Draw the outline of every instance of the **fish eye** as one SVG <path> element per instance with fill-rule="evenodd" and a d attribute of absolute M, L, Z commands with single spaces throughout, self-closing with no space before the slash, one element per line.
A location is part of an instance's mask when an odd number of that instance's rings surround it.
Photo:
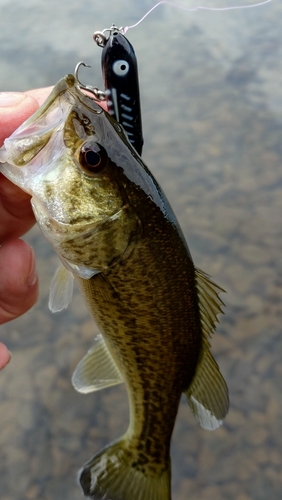
<path fill-rule="evenodd" d="M 79 163 L 83 171 L 88 175 L 94 175 L 101 172 L 106 165 L 107 164 L 108 156 L 105 149 L 101 145 L 97 143 L 84 143 L 81 147 L 79 153 Z"/>
<path fill-rule="evenodd" d="M 117 76 L 124 76 L 128 73 L 129 69 L 129 64 L 127 61 L 123 60 L 118 60 L 114 62 L 112 68 L 114 72 Z"/>

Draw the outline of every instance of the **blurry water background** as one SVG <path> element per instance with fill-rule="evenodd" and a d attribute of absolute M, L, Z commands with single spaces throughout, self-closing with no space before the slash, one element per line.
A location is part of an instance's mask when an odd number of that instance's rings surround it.
<path fill-rule="evenodd" d="M 145 144 L 143 158 L 167 194 L 183 229 L 196 265 L 211 275 L 228 292 L 224 297 L 226 312 L 212 341 L 212 349 L 230 389 L 231 408 L 223 427 L 212 433 L 199 428 L 184 399 L 181 405 L 172 442 L 173 500 L 277 500 L 282 498 L 282 279 L 281 275 L 282 207 L 282 3 L 276 0 L 262 7 L 224 12 L 186 12 L 162 5 L 138 27 L 126 33 L 135 48 L 139 65 Z M 12 362 L 0 375 L 0 470 L 1 500 L 78 500 L 82 496 L 75 480 L 76 471 L 96 452 L 126 429 L 128 421 L 127 398 L 123 387 L 119 386 L 85 396 L 75 393 L 70 380 L 76 364 L 92 345 L 96 330 L 77 291 L 73 302 L 67 311 L 53 316 L 48 310 L 47 301 L 50 281 L 59 260 L 36 227 L 25 237 L 36 249 L 41 283 L 40 301 L 30 312 L 0 329 L 1 340 L 7 343 L 13 354 Z M 0 90 L 21 90 L 55 84 L 64 74 L 72 72 L 80 59 L 92 65 L 93 69 L 81 72 L 82 81 L 102 87 L 100 64 L 101 51 L 92 40 L 92 33 L 114 23 L 120 26 L 133 24 L 155 3 L 151 0 L 58 1 L 54 0 L 0 0 Z M 204 5 L 215 6 L 236 5 L 236 1 L 205 0 Z M 184 0 L 182 4 L 194 7 L 197 3 Z"/>

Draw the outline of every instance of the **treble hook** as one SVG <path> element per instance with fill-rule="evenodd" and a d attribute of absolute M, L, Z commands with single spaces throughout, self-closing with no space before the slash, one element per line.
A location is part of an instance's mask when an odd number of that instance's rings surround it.
<path fill-rule="evenodd" d="M 105 92 L 101 91 L 97 87 L 93 87 L 88 85 L 84 85 L 80 80 L 78 76 L 78 72 L 80 67 L 82 66 L 90 68 L 92 66 L 85 64 L 84 62 L 80 62 L 75 66 L 74 76 L 77 82 L 80 89 L 85 90 L 93 94 L 96 101 L 104 101 L 106 98 Z"/>

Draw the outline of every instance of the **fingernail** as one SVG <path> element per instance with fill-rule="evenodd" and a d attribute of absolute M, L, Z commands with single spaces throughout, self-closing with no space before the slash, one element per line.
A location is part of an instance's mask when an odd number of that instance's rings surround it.
<path fill-rule="evenodd" d="M 26 98 L 26 95 L 22 93 L 16 92 L 0 92 L 0 107 L 12 107 L 17 105 Z"/>
<path fill-rule="evenodd" d="M 33 250 L 32 248 L 31 262 L 30 267 L 30 271 L 27 279 L 27 283 L 29 286 L 33 286 L 37 280 L 38 278 L 38 276 L 36 268 L 36 260 L 35 255 Z"/>
<path fill-rule="evenodd" d="M 12 354 L 10 350 L 8 350 L 9 355 L 10 357 L 7 364 L 10 363 L 12 356 Z"/>

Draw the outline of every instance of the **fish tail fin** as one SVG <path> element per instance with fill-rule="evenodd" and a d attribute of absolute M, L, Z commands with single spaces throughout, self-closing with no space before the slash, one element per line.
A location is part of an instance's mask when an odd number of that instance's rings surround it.
<path fill-rule="evenodd" d="M 136 453 L 130 449 L 129 442 L 126 438 L 122 438 L 103 449 L 85 464 L 79 472 L 79 481 L 85 496 L 95 500 L 171 500 L 170 487 L 170 465 L 164 470 L 158 472 L 150 470 L 147 466 L 138 464 L 136 457 Z"/>

